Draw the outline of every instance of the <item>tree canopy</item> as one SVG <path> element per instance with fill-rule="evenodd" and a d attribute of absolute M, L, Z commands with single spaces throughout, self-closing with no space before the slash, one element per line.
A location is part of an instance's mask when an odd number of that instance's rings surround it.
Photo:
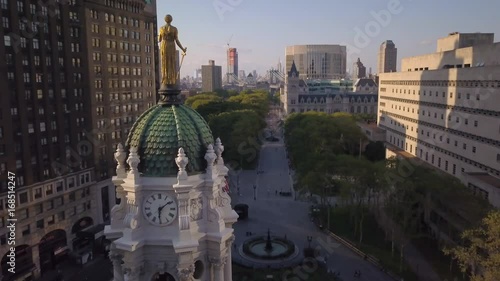
<path fill-rule="evenodd" d="M 266 125 L 264 119 L 269 109 L 270 98 L 268 92 L 250 91 L 238 93 L 234 91 L 218 90 L 213 93 L 203 93 L 190 97 L 186 100 L 185 104 L 196 110 L 208 123 L 215 138 L 220 137 L 225 147 L 224 157 L 227 163 L 237 168 L 249 167 L 256 162 L 260 148 L 259 137 Z"/>
<path fill-rule="evenodd" d="M 496 281 L 500 280 L 500 211 L 497 210 L 492 212 L 482 220 L 482 225 L 475 229 L 464 231 L 462 235 L 463 245 L 445 249 L 444 251 L 447 255 L 451 255 L 459 264 L 462 271 L 470 276 L 471 281 Z"/>

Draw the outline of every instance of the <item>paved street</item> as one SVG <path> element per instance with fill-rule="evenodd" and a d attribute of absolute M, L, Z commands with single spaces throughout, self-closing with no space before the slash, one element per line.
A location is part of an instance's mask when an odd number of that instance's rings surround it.
<path fill-rule="evenodd" d="M 83 266 L 74 264 L 73 262 L 68 260 L 59 265 L 63 275 L 63 280 L 82 281 L 108 281 L 112 279 L 113 275 L 111 261 L 102 255 L 97 255 L 95 259 L 84 265 Z M 53 280 L 56 275 L 54 270 L 54 272 L 48 273 L 38 281 Z"/>
<path fill-rule="evenodd" d="M 298 245 L 301 254 L 304 247 L 308 245 L 307 236 L 313 236 L 311 246 L 317 248 L 320 244 L 322 256 L 327 256 L 327 267 L 334 271 L 340 271 L 340 275 L 343 280 L 368 280 L 373 281 L 394 280 L 343 246 L 332 241 L 312 223 L 308 215 L 310 203 L 295 201 L 292 196 L 288 197 L 278 196 L 276 192 L 290 192 L 292 184 L 289 175 L 288 166 L 283 143 L 266 143 L 261 150 L 258 170 L 264 171 L 260 175 L 255 171 L 243 171 L 240 175 L 240 196 L 233 188 L 232 195 L 233 204 L 244 203 L 249 205 L 249 218 L 244 221 L 240 221 L 235 224 L 236 244 L 238 248 L 247 239 L 246 232 L 250 231 L 255 235 L 264 235 L 269 227 L 273 235 L 286 236 Z M 246 261 L 238 255 L 238 251 L 233 248 L 233 259 Z M 363 273 L 361 278 L 353 278 L 354 270 L 359 270 Z M 256 200 L 254 200 L 254 183 L 256 187 Z M 326 248 L 330 248 L 330 254 Z"/>

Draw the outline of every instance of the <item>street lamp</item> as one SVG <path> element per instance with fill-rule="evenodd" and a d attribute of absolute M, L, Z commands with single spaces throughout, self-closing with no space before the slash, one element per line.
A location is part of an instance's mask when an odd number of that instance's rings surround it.
<path fill-rule="evenodd" d="M 237 187 L 238 195 L 241 196 L 240 189 L 240 175 L 238 172 L 237 179 Z"/>
<path fill-rule="evenodd" d="M 256 200 L 256 185 L 253 186 L 254 192 L 254 200 Z"/>
<path fill-rule="evenodd" d="M 307 236 L 308 246 L 308 248 L 311 248 L 312 236 Z"/>
<path fill-rule="evenodd" d="M 330 230 L 330 201 L 329 192 L 327 195 L 328 189 L 329 188 L 325 186 L 325 195 L 328 199 L 327 204 L 327 229 Z"/>

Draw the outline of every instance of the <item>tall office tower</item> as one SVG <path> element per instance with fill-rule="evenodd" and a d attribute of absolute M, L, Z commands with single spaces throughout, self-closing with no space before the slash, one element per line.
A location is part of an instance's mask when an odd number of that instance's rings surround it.
<path fill-rule="evenodd" d="M 392 40 L 387 40 L 382 43 L 379 50 L 378 59 L 378 73 L 392 72 L 396 72 L 397 70 L 397 49 L 394 44 Z"/>
<path fill-rule="evenodd" d="M 91 120 L 89 120 L 92 128 L 91 137 L 93 141 L 92 153 L 96 161 L 96 189 L 104 195 L 107 189 L 110 194 L 105 196 L 114 196 L 114 185 L 109 178 L 115 173 L 113 155 L 116 145 L 126 137 L 134 121 L 143 111 L 156 103 L 158 52 L 156 19 L 156 2 L 137 0 L 125 2 L 105 0 L 85 0 L 84 5 L 86 28 L 82 30 L 86 44 L 87 55 L 89 63 L 89 93 L 91 101 Z M 103 220 L 107 220 L 109 211 L 103 210 Z"/>
<path fill-rule="evenodd" d="M 362 78 L 366 78 L 366 68 L 360 60 L 360 58 L 358 58 L 358 60 L 353 64 L 352 77 L 351 77 L 353 80 Z"/>
<path fill-rule="evenodd" d="M 213 92 L 218 89 L 222 89 L 222 67 L 220 66 L 216 66 L 214 60 L 209 60 L 209 64 L 207 65 L 203 65 L 202 68 L 202 91 L 205 92 Z"/>
<path fill-rule="evenodd" d="M 88 92 L 88 60 L 81 36 L 84 30 L 83 8 L 74 1 L 66 1 L 64 5 L 58 4 L 46 6 L 37 1 L 2 1 L 0 5 L 3 23 L 0 28 L 3 39 L 0 45 L 0 50 L 5 56 L 0 68 L 0 86 L 5 93 L 0 98 L 0 254 L 3 280 L 36 277 L 53 267 L 53 257 L 65 254 L 67 245 L 76 237 L 71 230 L 77 220 L 84 227 L 89 226 L 86 217 L 94 217 L 90 186 L 95 182 L 92 147 L 84 142 L 84 131 L 91 131 L 91 98 Z M 7 245 L 8 231 L 6 227 L 8 215 L 7 197 L 10 172 L 15 174 L 15 191 L 16 245 L 16 274 L 9 274 L 6 256 L 8 248 L 13 247 Z M 25 21 L 19 18 L 40 19 L 34 22 L 30 20 Z"/>
<path fill-rule="evenodd" d="M 500 102 L 500 64 L 497 58 L 500 57 L 500 43 L 493 43 L 493 34 L 476 33 L 470 34 L 454 33 L 449 36 L 438 40 L 436 53 L 402 59 L 402 72 L 380 74 L 378 124 L 387 131 L 386 145 L 389 149 L 388 156 L 418 157 L 430 165 L 459 179 L 477 195 L 489 200 L 492 205 L 500 208 L 500 195 L 498 187 L 500 186 L 500 111 L 498 106 Z"/>
<path fill-rule="evenodd" d="M 236 83 L 237 81 L 238 76 L 239 72 L 238 65 L 238 53 L 236 48 L 229 48 L 227 52 L 227 82 L 231 84 Z"/>
<path fill-rule="evenodd" d="M 286 65 L 285 67 L 287 71 L 291 69 L 293 62 L 295 63 L 301 79 L 341 79 L 345 78 L 346 72 L 346 46 L 334 45 L 295 45 L 286 47 Z"/>
<path fill-rule="evenodd" d="M 114 185 L 109 179 L 114 169 L 113 146 L 125 137 L 136 116 L 155 103 L 155 78 L 157 57 L 155 4 L 137 0 L 129 2 L 88 0 L 82 1 L 42 1 L 26 0 L 12 1 L 0 0 L 3 23 L 0 28 L 3 38 L 0 48 L 5 57 L 0 68 L 0 85 L 7 94 L 0 96 L 0 254 L 3 280 L 16 280 L 20 278 L 37 277 L 53 269 L 62 256 L 71 251 L 84 262 L 94 247 L 102 246 L 103 237 L 99 230 L 103 227 L 102 223 L 109 220 L 110 205 L 115 201 Z M 16 238 L 16 275 L 9 274 L 6 262 L 8 232 L 5 226 L 7 215 L 7 182 L 9 171 L 15 173 L 17 233 Z"/>

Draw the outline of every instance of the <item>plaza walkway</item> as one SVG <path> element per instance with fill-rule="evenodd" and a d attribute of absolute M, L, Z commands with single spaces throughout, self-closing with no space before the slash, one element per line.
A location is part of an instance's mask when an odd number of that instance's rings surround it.
<path fill-rule="evenodd" d="M 233 248 L 232 254 L 233 260 L 251 266 L 259 266 L 254 261 L 250 261 L 240 256 L 239 249 L 244 241 L 251 238 L 245 234 L 252 231 L 252 236 L 259 235 L 265 235 L 269 228 L 272 235 L 286 237 L 294 242 L 300 249 L 299 257 L 287 263 L 279 263 L 272 266 L 284 266 L 300 262 L 302 258 L 303 249 L 308 246 L 307 236 L 313 237 L 311 244 L 313 248 L 319 249 L 321 256 L 326 257 L 326 265 L 331 271 L 340 271 L 340 276 L 344 281 L 357 280 L 384 281 L 395 281 L 373 265 L 342 245 L 333 241 L 313 224 L 308 215 L 310 203 L 306 202 L 295 201 L 293 196 L 280 196 L 278 192 L 293 192 L 284 145 L 282 141 L 278 143 L 265 143 L 261 149 L 258 168 L 256 171 L 243 171 L 239 174 L 240 190 L 239 195 L 234 188 L 231 194 L 233 205 L 243 203 L 249 205 L 249 216 L 247 220 L 238 221 L 234 226 L 236 239 L 236 248 Z M 353 278 L 354 270 L 361 270 L 362 278 Z M 257 171 L 263 171 L 258 175 Z"/>

